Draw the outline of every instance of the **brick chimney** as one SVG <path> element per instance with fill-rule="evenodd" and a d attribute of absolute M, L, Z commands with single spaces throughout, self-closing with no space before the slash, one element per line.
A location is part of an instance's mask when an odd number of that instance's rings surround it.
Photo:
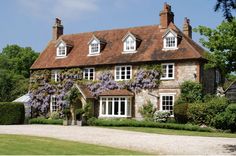
<path fill-rule="evenodd" d="M 183 27 L 183 33 L 190 38 L 192 38 L 192 28 L 190 24 L 190 20 L 186 17 L 185 16 Z"/>
<path fill-rule="evenodd" d="M 166 3 L 164 3 L 164 6 L 162 11 L 161 11 L 159 15 L 160 17 L 160 28 L 165 29 L 167 28 L 171 21 L 172 22 L 174 23 L 174 14 L 171 10 L 171 6 Z"/>
<path fill-rule="evenodd" d="M 61 20 L 58 18 L 56 18 L 55 21 L 55 23 L 53 27 L 52 38 L 52 40 L 57 40 L 62 34 L 63 36 L 63 25 L 61 24 Z"/>

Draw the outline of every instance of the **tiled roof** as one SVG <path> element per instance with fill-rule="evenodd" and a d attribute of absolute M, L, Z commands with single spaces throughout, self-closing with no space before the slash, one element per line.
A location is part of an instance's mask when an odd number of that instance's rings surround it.
<path fill-rule="evenodd" d="M 171 22 L 168 28 L 174 30 L 177 34 L 181 36 L 179 44 L 178 45 L 178 50 L 162 51 L 163 44 L 163 40 L 162 36 L 164 35 L 165 31 L 161 30 L 158 25 L 138 27 L 119 29 L 100 31 L 91 32 L 75 34 L 66 35 L 62 35 L 57 41 L 51 41 L 46 48 L 40 55 L 39 57 L 34 63 L 31 68 L 32 69 L 57 68 L 73 67 L 92 66 L 100 65 L 117 64 L 129 64 L 141 62 L 160 61 L 176 60 L 193 59 L 204 59 L 204 50 L 199 46 L 191 39 L 187 37 Z M 122 53 L 123 49 L 123 45 L 122 38 L 129 32 L 136 35 L 142 40 L 136 52 L 137 53 L 127 54 Z M 88 56 L 89 52 L 89 48 L 88 43 L 94 35 L 100 39 L 104 40 L 106 44 L 104 48 L 98 56 Z M 56 48 L 55 46 L 60 39 L 62 39 L 68 43 L 73 43 L 73 47 L 68 54 L 66 58 L 60 59 L 56 58 Z"/>
<path fill-rule="evenodd" d="M 135 95 L 131 92 L 125 89 L 118 89 L 114 90 L 109 90 L 105 91 L 98 95 L 101 96 L 131 96 Z"/>
<path fill-rule="evenodd" d="M 90 99 L 94 98 L 90 91 L 89 90 L 86 86 L 87 85 L 76 85 L 76 86 L 84 97 L 84 98 L 89 99 Z"/>

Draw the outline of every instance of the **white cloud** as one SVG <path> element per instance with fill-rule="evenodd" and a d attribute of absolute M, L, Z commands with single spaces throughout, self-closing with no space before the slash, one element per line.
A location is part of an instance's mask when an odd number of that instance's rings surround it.
<path fill-rule="evenodd" d="M 30 14 L 34 16 L 45 17 L 59 17 L 65 19 L 74 19 L 78 20 L 84 18 L 89 15 L 99 10 L 98 4 L 98 0 L 18 0 L 18 2 L 24 11 L 28 14 Z"/>

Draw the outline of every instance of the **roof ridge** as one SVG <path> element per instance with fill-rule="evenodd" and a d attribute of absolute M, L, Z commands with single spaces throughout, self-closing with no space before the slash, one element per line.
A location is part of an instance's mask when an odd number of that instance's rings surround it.
<path fill-rule="evenodd" d="M 64 37 L 73 35 L 77 35 L 81 34 L 79 35 L 83 34 L 96 33 L 97 33 L 109 31 L 117 31 L 121 30 L 132 29 L 136 28 L 139 29 L 137 28 L 152 27 L 157 27 L 160 25 L 146 25 L 142 26 L 138 26 L 123 28 L 117 28 L 104 30 L 92 31 L 88 32 L 90 31 L 77 33 L 69 34 L 65 34 L 60 37 Z"/>

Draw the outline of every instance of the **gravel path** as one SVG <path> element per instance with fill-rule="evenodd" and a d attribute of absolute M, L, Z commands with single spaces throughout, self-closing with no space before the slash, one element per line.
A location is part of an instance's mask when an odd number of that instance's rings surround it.
<path fill-rule="evenodd" d="M 166 135 L 145 133 L 111 129 L 94 127 L 63 126 L 45 125 L 6 125 L 0 126 L 0 134 L 20 134 L 37 136 L 50 137 L 60 139 L 77 141 L 82 142 L 108 146 L 122 148 L 139 151 L 143 151 L 155 154 L 186 154 L 217 155 L 221 154 L 226 155 L 236 155 L 236 138 L 224 138 L 206 137 L 184 136 Z"/>

